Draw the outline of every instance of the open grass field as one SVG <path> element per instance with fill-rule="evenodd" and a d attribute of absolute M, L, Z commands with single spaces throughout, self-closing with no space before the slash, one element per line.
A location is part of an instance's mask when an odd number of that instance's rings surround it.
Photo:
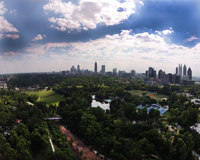
<path fill-rule="evenodd" d="M 50 91 L 46 91 L 32 92 L 26 92 L 26 94 L 31 95 L 36 95 L 40 97 L 39 100 L 41 102 L 45 102 L 50 104 L 50 103 L 58 105 L 59 102 L 64 99 L 64 96 L 57 93 L 52 92 L 54 91 L 48 90 Z"/>
<path fill-rule="evenodd" d="M 142 96 L 142 93 L 147 93 L 145 94 L 149 96 L 153 99 L 158 100 L 162 100 L 162 98 L 168 98 L 168 96 L 164 95 L 151 92 L 147 91 L 136 90 L 127 91 L 133 95 L 134 95 Z"/>

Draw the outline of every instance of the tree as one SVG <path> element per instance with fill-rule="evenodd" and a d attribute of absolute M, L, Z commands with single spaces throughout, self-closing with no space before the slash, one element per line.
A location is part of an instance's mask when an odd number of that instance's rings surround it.
<path fill-rule="evenodd" d="M 8 160 L 14 160 L 18 159 L 18 155 L 16 150 L 10 147 L 6 148 L 6 149 L 3 154 L 3 159 Z"/>

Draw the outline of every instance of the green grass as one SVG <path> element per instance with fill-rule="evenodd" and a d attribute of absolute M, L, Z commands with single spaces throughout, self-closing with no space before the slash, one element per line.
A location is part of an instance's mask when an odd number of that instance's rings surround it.
<path fill-rule="evenodd" d="M 84 86 L 82 85 L 77 85 L 76 88 L 82 88 Z M 72 88 L 72 86 L 68 86 L 68 88 Z"/>
<path fill-rule="evenodd" d="M 146 91 L 136 90 L 127 91 L 133 95 L 143 96 L 142 95 L 141 93 L 146 93 L 146 95 L 155 95 L 155 97 L 150 97 L 153 99 L 158 100 L 162 100 L 162 98 L 168 98 L 168 96 L 160 94 L 156 94 L 152 92 Z"/>
<path fill-rule="evenodd" d="M 36 95 L 40 97 L 39 103 L 40 102 L 45 102 L 49 104 L 51 103 L 54 104 L 58 105 L 61 100 L 64 100 L 64 96 L 54 92 L 50 90 L 49 91 L 45 91 L 33 92 L 26 92 L 26 94 L 31 95 Z"/>

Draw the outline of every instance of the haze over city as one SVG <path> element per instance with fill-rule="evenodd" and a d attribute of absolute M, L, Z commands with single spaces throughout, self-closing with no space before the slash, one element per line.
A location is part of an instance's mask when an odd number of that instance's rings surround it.
<path fill-rule="evenodd" d="M 141 1 L 133 0 L 75 0 L 71 1 L 65 0 L 19 0 L 15 1 L 11 0 L 0 1 L 0 73 L 39 72 L 49 72 L 54 71 L 69 70 L 71 66 L 79 64 L 82 69 L 94 70 L 94 61 L 98 61 L 98 70 L 102 65 L 106 65 L 106 72 L 115 68 L 129 72 L 133 69 L 138 73 L 144 73 L 147 68 L 151 66 L 156 70 L 162 69 L 167 73 L 175 73 L 175 69 L 178 64 L 187 64 L 187 67 L 191 67 L 193 76 L 200 76 L 199 70 L 200 66 L 199 59 L 200 59 L 199 22 L 200 16 L 199 12 L 200 8 L 200 2 L 196 0 L 145 0 Z"/>

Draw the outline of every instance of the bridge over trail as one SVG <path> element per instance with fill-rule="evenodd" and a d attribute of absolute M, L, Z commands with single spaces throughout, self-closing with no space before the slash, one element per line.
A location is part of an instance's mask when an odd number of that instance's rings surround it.
<path fill-rule="evenodd" d="M 63 118 L 61 117 L 52 117 L 48 118 L 44 118 L 44 120 L 61 120 Z"/>

